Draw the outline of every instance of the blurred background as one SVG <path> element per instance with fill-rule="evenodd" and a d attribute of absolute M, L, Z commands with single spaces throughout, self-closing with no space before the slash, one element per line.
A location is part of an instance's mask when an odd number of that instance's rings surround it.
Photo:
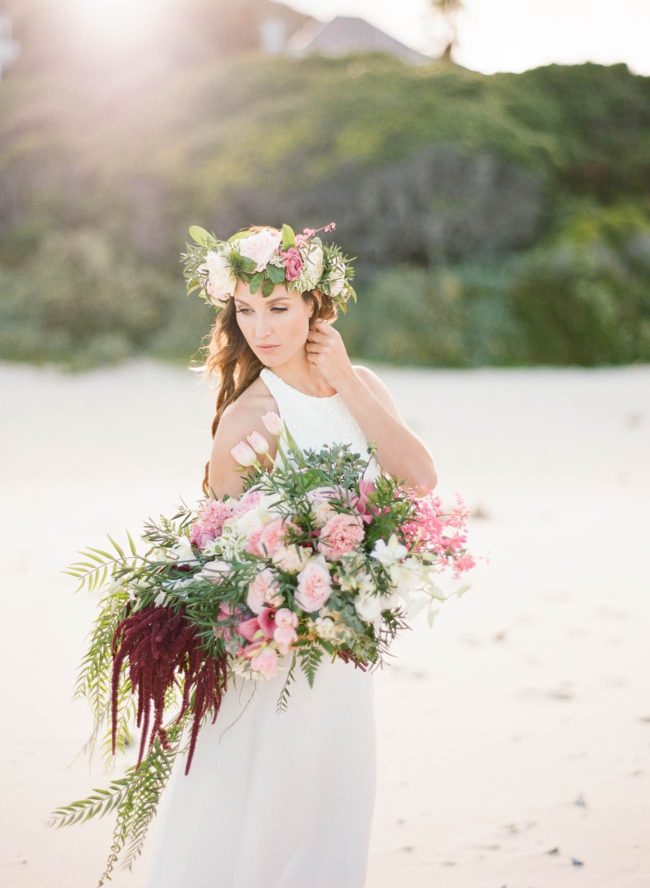
<path fill-rule="evenodd" d="M 328 237 L 355 259 L 358 302 L 336 321 L 353 360 L 373 366 L 392 392 L 405 421 L 433 453 L 443 503 L 459 491 L 469 507 L 469 548 L 478 560 L 468 593 L 447 603 L 430 630 L 423 613 L 394 645 L 394 660 L 376 676 L 378 779 L 367 888 L 602 888 L 647 888 L 650 883 L 650 696 L 647 540 L 650 515 L 650 11 L 647 0 L 399 0 L 286 0 L 0 0 L 0 460 L 3 638 L 0 647 L 0 695 L 4 707 L 0 749 L 0 883 L 3 888 L 88 888 L 96 884 L 109 852 L 114 824 L 111 814 L 58 831 L 47 828 L 50 811 L 105 787 L 135 761 L 140 731 L 126 757 L 88 762 L 81 749 L 92 728 L 88 703 L 71 697 L 97 604 L 98 592 L 73 594 L 77 583 L 63 572 L 83 548 L 138 535 L 145 521 L 197 501 L 210 446 L 215 394 L 189 367 L 213 321 L 213 309 L 185 293 L 180 258 L 193 223 L 224 237 L 250 224 L 337 227 Z M 114 888 L 148 888 L 150 840 L 132 872 L 115 869 Z"/>
<path fill-rule="evenodd" d="M 332 239 L 357 258 L 358 305 L 338 325 L 355 356 L 409 365 L 456 367 L 550 364 L 590 366 L 648 361 L 650 348 L 650 62 L 642 40 L 649 17 L 647 3 L 554 3 L 470 2 L 438 0 L 394 4 L 201 0 L 0 0 L 0 358 L 84 368 L 145 354 L 186 363 L 211 319 L 209 306 L 185 297 L 179 262 L 190 223 L 200 224 L 222 237 L 252 223 L 317 227 L 336 220 Z"/>

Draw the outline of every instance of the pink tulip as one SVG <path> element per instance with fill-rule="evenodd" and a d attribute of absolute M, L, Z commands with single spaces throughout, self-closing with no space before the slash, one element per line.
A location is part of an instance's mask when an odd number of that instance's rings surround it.
<path fill-rule="evenodd" d="M 248 443 L 256 453 L 261 454 L 268 452 L 269 448 L 269 443 L 265 437 L 260 433 L 254 430 L 246 439 Z"/>
<path fill-rule="evenodd" d="M 231 449 L 230 453 L 238 464 L 246 467 L 254 465 L 257 461 L 257 456 L 254 450 L 245 441 L 241 441 Z"/>
<path fill-rule="evenodd" d="M 268 431 L 274 435 L 279 435 L 283 428 L 283 421 L 276 411 L 269 411 L 262 416 L 262 421 Z"/>

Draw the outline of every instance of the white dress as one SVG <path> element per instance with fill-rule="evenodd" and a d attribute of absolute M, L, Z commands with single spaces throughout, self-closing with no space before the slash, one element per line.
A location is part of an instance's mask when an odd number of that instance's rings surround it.
<path fill-rule="evenodd" d="M 152 829 L 154 853 L 148 888 L 364 888 L 375 795 L 376 769 L 374 674 L 323 654 L 312 689 L 297 662 L 286 710 L 276 713 L 276 703 L 285 681 L 286 669 L 269 680 L 231 679 L 214 725 L 207 716 L 201 726 L 189 774 L 185 776 L 186 753 L 177 756 Z M 300 447 L 320 448 L 324 443 L 349 442 L 353 450 L 367 456 L 367 441 L 341 396 L 319 397 L 301 393 L 266 367 L 259 373 L 276 402 L 278 410 Z M 365 476 L 374 478 L 379 467 L 373 457 Z M 183 748 L 190 731 L 183 734 Z"/>

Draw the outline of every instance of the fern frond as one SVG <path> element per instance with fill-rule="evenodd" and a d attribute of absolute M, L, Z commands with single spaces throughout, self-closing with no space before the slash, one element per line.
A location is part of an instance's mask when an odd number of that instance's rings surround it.
<path fill-rule="evenodd" d="M 283 688 L 276 704 L 276 712 L 286 711 L 290 694 L 289 687 L 294 678 L 294 669 L 297 659 L 297 653 L 294 651 L 290 668 L 287 675 Z"/>

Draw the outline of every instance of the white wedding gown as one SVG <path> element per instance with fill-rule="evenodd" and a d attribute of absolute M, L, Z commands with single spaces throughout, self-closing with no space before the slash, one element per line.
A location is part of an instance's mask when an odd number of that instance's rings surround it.
<path fill-rule="evenodd" d="M 177 756 L 152 829 L 154 853 L 148 888 L 364 888 L 369 841 L 375 800 L 376 760 L 373 674 L 324 654 L 311 689 L 297 661 L 286 710 L 276 713 L 276 703 L 285 681 L 286 669 L 269 680 L 231 679 L 214 725 L 207 716 L 201 727 L 189 774 L 185 776 L 186 753 Z M 340 395 L 317 397 L 302 393 L 265 367 L 260 375 L 276 402 L 278 410 L 300 447 L 320 448 L 324 443 L 349 442 L 354 450 L 367 456 L 367 440 Z M 379 467 L 373 457 L 365 476 L 374 478 Z M 183 748 L 190 733 L 185 729 Z"/>

